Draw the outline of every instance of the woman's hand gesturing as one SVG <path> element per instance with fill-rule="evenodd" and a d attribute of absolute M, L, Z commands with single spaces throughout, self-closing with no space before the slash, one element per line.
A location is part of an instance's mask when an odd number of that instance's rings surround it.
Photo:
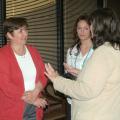
<path fill-rule="evenodd" d="M 59 76 L 57 72 L 58 71 L 55 71 L 53 67 L 48 63 L 49 64 L 45 64 L 45 68 L 46 70 L 45 75 L 52 81 L 58 76 Z"/>

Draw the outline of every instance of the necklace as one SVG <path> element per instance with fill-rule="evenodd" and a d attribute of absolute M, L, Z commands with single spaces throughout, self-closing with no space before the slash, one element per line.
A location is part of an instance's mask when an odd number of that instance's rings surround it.
<path fill-rule="evenodd" d="M 26 53 L 23 55 L 17 55 L 20 57 L 24 59 L 26 58 Z"/>
<path fill-rule="evenodd" d="M 87 54 L 84 59 L 82 65 L 81 65 L 83 69 L 83 65 L 84 66 L 86 61 L 87 61 L 89 55 L 92 49 L 92 46 L 87 53 Z M 74 65 L 76 69 L 76 63 L 78 56 L 79 55 L 74 55 L 76 56 L 75 58 Z"/>
<path fill-rule="evenodd" d="M 14 54 L 20 57 L 21 58 L 25 58 L 26 54 L 26 48 L 27 47 L 23 48 L 23 50 L 16 50 L 16 49 L 12 47 Z"/>
<path fill-rule="evenodd" d="M 93 49 L 91 48 L 90 48 L 83 62 L 82 67 L 83 69 L 83 65 L 84 67 L 86 60 L 87 62 L 88 56 L 89 55 L 91 50 Z"/>

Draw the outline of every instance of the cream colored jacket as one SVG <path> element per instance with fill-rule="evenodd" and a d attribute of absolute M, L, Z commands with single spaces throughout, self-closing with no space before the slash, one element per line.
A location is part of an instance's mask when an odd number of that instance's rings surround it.
<path fill-rule="evenodd" d="M 104 44 L 96 49 L 91 57 L 88 61 L 85 67 L 84 67 L 82 71 L 79 75 L 76 81 L 69 80 L 59 76 L 54 80 L 53 81 L 54 88 L 59 91 L 63 93 L 72 97 L 73 98 L 72 107 L 72 120 L 120 120 L 120 51 L 116 50 L 107 43 Z"/>

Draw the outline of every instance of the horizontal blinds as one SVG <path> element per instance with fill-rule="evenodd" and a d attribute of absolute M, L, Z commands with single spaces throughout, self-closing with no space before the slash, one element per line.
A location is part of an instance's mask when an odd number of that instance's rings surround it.
<path fill-rule="evenodd" d="M 57 65 L 57 40 L 56 15 L 56 5 L 55 0 L 20 0 L 16 1 L 10 0 L 6 0 L 6 17 L 17 16 L 19 16 L 27 18 L 29 26 L 29 35 L 28 44 L 30 44 L 34 46 L 38 49 L 44 60 L 44 62 L 49 62 L 54 65 L 55 68 Z"/>
<path fill-rule="evenodd" d="M 53 64 L 55 68 L 57 65 L 57 34 L 56 7 L 56 1 L 54 0 L 18 0 L 20 1 L 14 0 L 6 0 L 6 15 L 7 17 L 14 16 L 20 16 L 24 17 L 28 19 L 29 27 L 29 38 L 28 43 L 33 45 L 38 48 L 45 62 L 49 62 Z M 64 19 L 64 54 L 66 57 L 66 52 L 69 47 L 73 44 L 73 36 L 72 29 L 73 31 L 73 26 L 76 20 L 79 15 L 84 13 L 85 12 L 90 12 L 97 8 L 97 0 L 85 0 L 87 1 L 81 0 L 65 0 L 63 1 L 63 5 L 64 11 L 63 9 Z"/>
<path fill-rule="evenodd" d="M 87 1 L 83 0 L 64 0 L 64 47 L 65 45 L 64 54 L 66 59 L 66 53 L 68 48 L 71 47 L 71 46 L 73 43 L 74 42 L 72 38 L 73 38 L 73 27 L 75 22 L 79 15 L 80 16 L 82 14 L 87 12 L 88 13 L 92 12 L 93 10 L 97 8 L 97 0 L 85 0 Z"/>

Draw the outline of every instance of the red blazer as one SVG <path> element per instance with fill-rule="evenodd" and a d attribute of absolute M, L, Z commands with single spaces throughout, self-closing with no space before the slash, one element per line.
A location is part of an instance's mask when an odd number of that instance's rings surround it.
<path fill-rule="evenodd" d="M 25 104 L 23 100 L 21 100 L 21 98 L 25 90 L 24 87 L 24 83 L 22 73 L 16 59 L 14 54 L 10 46 L 11 45 L 5 45 L 4 47 L 0 48 L 0 120 L 22 120 L 23 118 L 23 116 Z M 36 76 L 36 82 L 40 80 L 44 87 L 46 86 L 47 80 L 44 74 L 45 68 L 44 69 L 44 64 L 40 55 L 36 49 L 30 46 L 27 46 L 28 49 L 31 55 L 36 68 L 37 73 Z M 42 120 L 43 114 L 43 113 L 42 109 L 37 108 L 36 110 L 37 112 L 37 120 Z M 29 67 L 28 65 L 28 69 L 29 71 Z"/>

